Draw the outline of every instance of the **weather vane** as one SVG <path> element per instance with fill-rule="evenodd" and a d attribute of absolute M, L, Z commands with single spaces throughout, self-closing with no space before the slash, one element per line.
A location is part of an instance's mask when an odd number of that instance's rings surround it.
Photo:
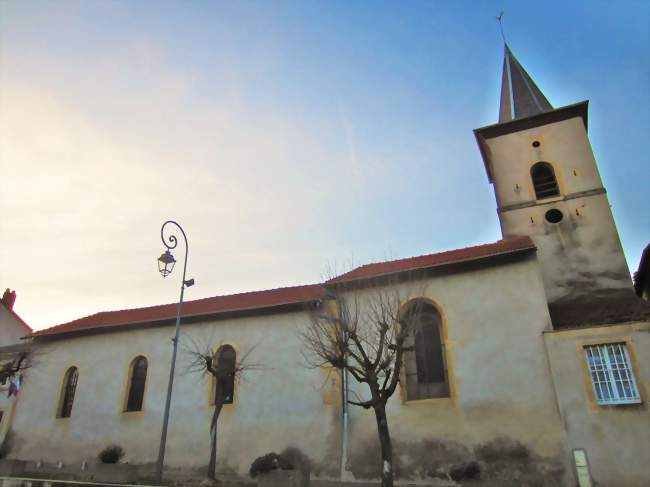
<path fill-rule="evenodd" d="M 496 19 L 499 23 L 500 27 L 500 30 L 504 44 L 507 44 L 503 28 L 502 20 L 503 14 L 504 16 L 504 11 L 501 11 L 499 15 L 496 18 Z"/>

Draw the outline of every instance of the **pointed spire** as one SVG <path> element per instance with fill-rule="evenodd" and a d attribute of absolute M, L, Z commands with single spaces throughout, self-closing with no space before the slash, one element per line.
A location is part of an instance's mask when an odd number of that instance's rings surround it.
<path fill-rule="evenodd" d="M 507 122 L 512 120 L 526 117 L 552 110 L 552 106 L 541 91 L 537 86 L 514 56 L 506 43 L 505 46 L 499 118 L 499 123 Z"/>

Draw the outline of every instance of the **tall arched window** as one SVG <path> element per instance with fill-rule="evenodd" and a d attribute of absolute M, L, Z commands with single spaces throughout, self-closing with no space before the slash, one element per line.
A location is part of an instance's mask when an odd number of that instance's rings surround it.
<path fill-rule="evenodd" d="M 403 323 L 410 331 L 405 345 L 412 350 L 404 352 L 404 363 L 406 383 L 407 399 L 409 400 L 449 396 L 449 390 L 444 345 L 441 332 L 442 322 L 439 312 L 432 304 L 422 300 L 411 302 L 405 312 Z"/>
<path fill-rule="evenodd" d="M 142 356 L 137 356 L 132 362 L 130 370 L 130 379 L 127 402 L 126 405 L 126 411 L 138 411 L 142 410 L 143 400 L 146 380 L 148 363 L 146 358 Z"/>
<path fill-rule="evenodd" d="M 557 181 L 552 165 L 546 162 L 539 162 L 531 167 L 531 175 L 537 199 L 545 198 L 559 195 L 559 190 Z"/>
<path fill-rule="evenodd" d="M 234 348 L 229 345 L 224 345 L 219 348 L 215 354 L 215 358 L 217 365 L 218 375 L 216 378 L 215 403 L 220 399 L 224 405 L 233 403 L 234 395 L 234 386 L 236 362 L 236 353 Z"/>
<path fill-rule="evenodd" d="M 65 372 L 62 395 L 60 403 L 59 414 L 58 416 L 62 418 L 66 418 L 70 417 L 75 395 L 76 388 L 78 380 L 78 369 L 75 367 L 71 367 Z"/>

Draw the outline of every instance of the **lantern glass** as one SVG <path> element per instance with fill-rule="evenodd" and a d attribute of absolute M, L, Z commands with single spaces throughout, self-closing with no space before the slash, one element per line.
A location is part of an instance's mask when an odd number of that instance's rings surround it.
<path fill-rule="evenodd" d="M 158 258 L 158 263 L 159 271 L 163 277 L 167 277 L 173 270 L 176 261 L 168 249 Z"/>

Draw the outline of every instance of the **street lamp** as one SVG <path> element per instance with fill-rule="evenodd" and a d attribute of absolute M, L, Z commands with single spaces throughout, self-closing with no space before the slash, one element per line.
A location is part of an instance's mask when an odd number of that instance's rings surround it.
<path fill-rule="evenodd" d="M 159 271 L 163 277 L 167 277 L 173 270 L 176 261 L 171 252 L 177 246 L 178 242 L 177 238 L 174 234 L 170 234 L 166 239 L 164 234 L 166 225 L 170 224 L 176 227 L 181 233 L 183 237 L 185 245 L 185 255 L 180 295 L 177 311 L 175 331 L 175 336 L 173 340 L 173 350 L 164 415 L 162 431 L 156 470 L 156 478 L 159 483 L 162 482 L 163 467 L 169 418 L 169 414 L 178 342 L 183 300 L 184 292 L 185 287 L 191 287 L 194 283 L 194 279 L 186 280 L 186 273 L 188 253 L 189 249 L 186 235 L 181 226 L 176 222 L 172 220 L 168 220 L 161 226 L 161 238 L 167 250 L 158 258 L 158 265 Z"/>
<path fill-rule="evenodd" d="M 159 271 L 165 279 L 173 270 L 176 261 L 170 251 L 166 250 L 158 259 L 158 263 Z"/>

